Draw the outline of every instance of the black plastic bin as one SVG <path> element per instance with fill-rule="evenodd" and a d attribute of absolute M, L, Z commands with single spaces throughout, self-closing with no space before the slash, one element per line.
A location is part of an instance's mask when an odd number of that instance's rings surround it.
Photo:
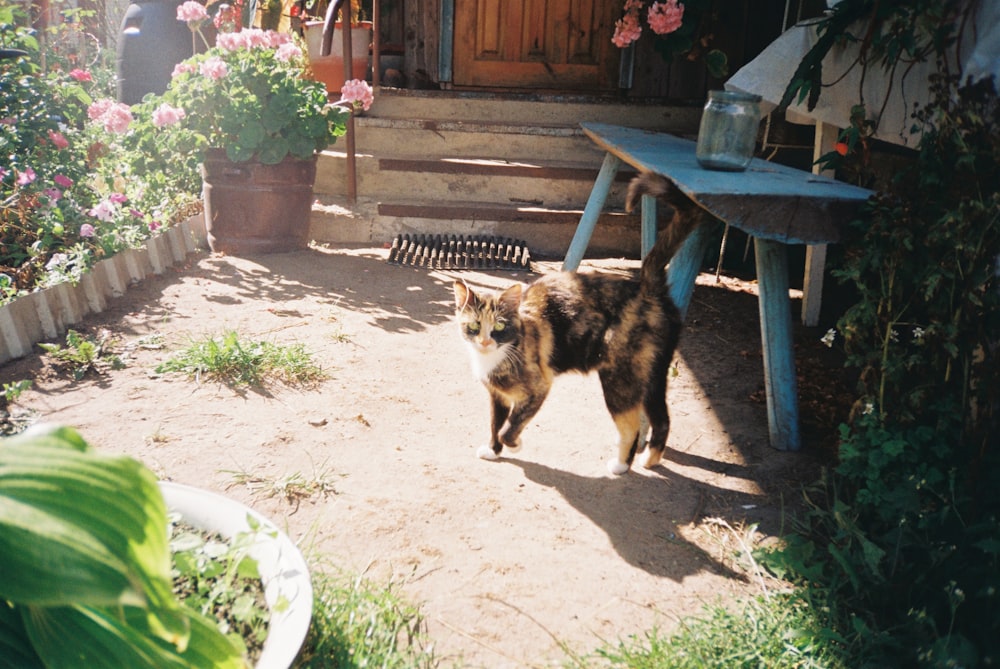
<path fill-rule="evenodd" d="M 146 93 L 162 94 L 166 89 L 176 64 L 191 56 L 193 52 L 192 33 L 185 22 L 176 19 L 177 8 L 184 0 L 135 0 L 127 9 L 122 22 L 117 53 L 117 95 L 119 101 L 128 104 L 138 103 Z"/>

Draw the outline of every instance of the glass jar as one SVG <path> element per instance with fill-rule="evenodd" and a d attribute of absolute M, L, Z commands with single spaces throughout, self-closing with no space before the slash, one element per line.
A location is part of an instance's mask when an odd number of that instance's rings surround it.
<path fill-rule="evenodd" d="M 710 92 L 701 119 L 696 148 L 696 157 L 700 165 L 707 169 L 727 171 L 741 171 L 746 169 L 754 153 L 761 114 L 759 104 L 762 97 L 752 94 L 719 90 Z"/>

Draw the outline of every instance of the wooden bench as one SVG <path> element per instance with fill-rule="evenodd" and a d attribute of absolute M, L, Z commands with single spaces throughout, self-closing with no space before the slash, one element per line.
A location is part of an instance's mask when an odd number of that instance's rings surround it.
<path fill-rule="evenodd" d="M 793 346 L 786 244 L 831 244 L 840 241 L 842 228 L 857 212 L 859 205 L 872 195 L 871 191 L 797 169 L 754 158 L 744 172 L 707 171 L 696 162 L 694 142 L 666 134 L 597 123 L 581 123 L 584 132 L 607 153 L 563 263 L 563 270 L 576 271 L 584 254 L 619 167 L 624 162 L 640 170 L 654 172 L 671 180 L 684 194 L 720 220 L 754 237 L 770 444 L 778 450 L 798 450 L 801 446 Z M 672 296 L 682 314 L 686 314 L 696 278 L 712 232 L 704 225 L 694 231 L 670 264 L 667 272 Z M 644 256 L 654 243 L 656 235 L 656 200 L 649 196 L 642 197 L 641 245 Z"/>

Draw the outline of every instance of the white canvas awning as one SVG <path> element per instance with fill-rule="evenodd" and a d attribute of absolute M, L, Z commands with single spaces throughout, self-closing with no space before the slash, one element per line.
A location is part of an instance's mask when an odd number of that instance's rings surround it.
<path fill-rule="evenodd" d="M 809 111 L 805 102 L 789 106 L 786 118 L 791 122 L 813 124 L 819 122 L 842 128 L 849 120 L 851 107 L 864 101 L 869 119 L 878 120 L 877 139 L 906 146 L 915 146 L 918 137 L 911 135 L 913 105 L 928 102 L 928 79 L 937 65 L 933 62 L 919 63 L 909 68 L 902 63 L 894 72 L 887 71 L 879 64 L 871 64 L 866 71 L 857 63 L 858 47 L 856 42 L 832 47 L 823 64 L 823 88 L 815 109 Z M 762 112 L 766 114 L 777 106 L 803 57 L 817 41 L 816 26 L 820 19 L 813 19 L 798 24 L 787 30 L 756 58 L 736 72 L 725 84 L 725 89 L 757 94 L 763 97 Z M 978 6 L 964 34 L 962 47 L 957 51 L 964 77 L 978 79 L 993 75 L 996 86 L 1000 87 L 1000 0 L 978 0 Z"/>

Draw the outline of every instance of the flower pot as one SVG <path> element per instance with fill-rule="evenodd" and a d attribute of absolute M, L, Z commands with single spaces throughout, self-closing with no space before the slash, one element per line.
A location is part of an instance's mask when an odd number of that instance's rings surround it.
<path fill-rule="evenodd" d="M 255 160 L 237 163 L 227 159 L 223 150 L 209 150 L 202 165 L 207 240 L 212 251 L 235 255 L 284 252 L 305 248 L 309 241 L 309 220 L 313 198 L 313 186 L 316 174 L 316 155 L 309 159 L 287 157 L 277 164 L 267 165 Z"/>
<path fill-rule="evenodd" d="M 342 32 L 343 28 L 342 22 L 336 22 L 331 47 L 331 53 L 326 56 L 320 56 L 325 21 L 307 21 L 302 25 L 314 79 L 326 84 L 328 93 L 339 96 L 341 89 L 345 82 L 344 73 Z M 367 20 L 352 24 L 352 79 L 365 79 L 369 65 L 369 49 L 372 37 L 372 23 Z"/>
<path fill-rule="evenodd" d="M 199 529 L 218 533 L 228 539 L 242 532 L 249 532 L 248 514 L 261 524 L 249 555 L 257 560 L 268 606 L 272 608 L 267 637 L 255 669 L 286 669 L 291 666 L 305 639 L 311 621 L 313 593 L 306 563 L 294 543 L 270 521 L 251 509 L 231 499 L 206 490 L 168 482 L 159 483 L 168 511 L 178 513 L 184 522 Z M 288 608 L 276 612 L 273 607 L 282 598 L 288 601 Z"/>

